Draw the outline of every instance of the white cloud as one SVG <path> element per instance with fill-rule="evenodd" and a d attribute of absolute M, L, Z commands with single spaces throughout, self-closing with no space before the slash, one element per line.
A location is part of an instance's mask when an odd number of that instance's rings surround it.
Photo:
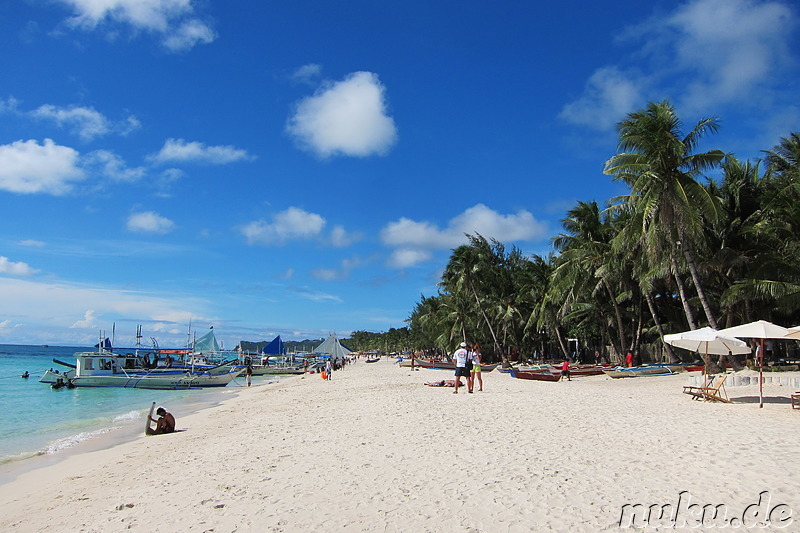
<path fill-rule="evenodd" d="M 97 329 L 97 320 L 95 315 L 95 311 L 90 309 L 85 312 L 83 319 L 77 321 L 70 326 L 70 328 L 82 328 L 80 329 L 87 328 Z"/>
<path fill-rule="evenodd" d="M 193 19 L 183 23 L 171 34 L 164 39 L 164 45 L 170 50 L 176 52 L 188 50 L 199 43 L 206 44 L 213 42 L 216 38 L 216 34 L 209 26 L 197 19 Z"/>
<path fill-rule="evenodd" d="M 246 151 L 232 146 L 207 146 L 203 143 L 197 142 L 188 142 L 183 139 L 175 139 L 169 138 L 158 153 L 148 156 L 148 160 L 157 164 L 185 162 L 185 163 L 222 164 L 253 159 Z"/>
<path fill-rule="evenodd" d="M 411 245 L 424 248 L 450 248 L 458 246 L 468 241 L 465 235 L 478 233 L 487 238 L 493 238 L 502 242 L 525 241 L 543 237 L 547 232 L 543 224 L 535 220 L 530 212 L 523 210 L 511 215 L 502 215 L 482 204 L 477 204 L 450 220 L 447 227 L 442 229 L 428 222 L 419 222 L 406 218 L 402 218 L 387 225 L 381 232 L 381 238 L 385 245 L 396 246 Z"/>
<path fill-rule="evenodd" d="M 688 88 L 687 104 L 697 109 L 713 102 L 738 100 L 746 97 L 767 80 L 784 65 L 789 55 L 790 30 L 797 22 L 789 6 L 778 2 L 755 2 L 751 0 L 698 0 L 681 5 L 666 21 L 665 30 L 670 29 L 675 32 L 668 36 L 670 47 L 675 50 L 676 68 L 692 73 L 695 78 Z"/>
<path fill-rule="evenodd" d="M 337 296 L 319 292 L 313 291 L 304 287 L 290 287 L 290 290 L 296 292 L 299 296 L 307 299 L 312 301 L 319 302 L 329 301 L 342 302 L 341 298 Z"/>
<path fill-rule="evenodd" d="M 334 269 L 321 269 L 315 269 L 311 271 L 311 275 L 316 279 L 324 281 L 332 281 L 341 278 L 341 272 Z"/>
<path fill-rule="evenodd" d="M 431 255 L 430 250 L 454 248 L 467 242 L 466 234 L 479 234 L 488 239 L 495 239 L 502 242 L 529 241 L 544 238 L 547 234 L 547 229 L 544 224 L 536 220 L 530 212 L 522 210 L 515 214 L 502 215 L 482 204 L 477 204 L 450 220 L 446 228 L 441 228 L 429 222 L 412 220 L 405 217 L 390 223 L 381 231 L 381 239 L 385 245 L 396 248 L 388 260 L 391 266 L 402 268 L 430 259 Z"/>
<path fill-rule="evenodd" d="M 31 278 L 0 277 L 0 317 L 8 316 L 25 325 L 22 333 L 16 333 L 17 338 L 29 337 L 31 343 L 42 343 L 42 334 L 54 341 L 85 345 L 97 343 L 97 325 L 110 330 L 113 322 L 126 324 L 172 323 L 180 332 L 171 338 L 158 338 L 163 345 L 178 345 L 186 339 L 185 325 L 190 321 L 206 320 L 208 310 L 214 305 L 202 296 L 187 296 L 181 292 L 167 293 L 162 289 L 156 294 L 141 291 L 125 290 L 113 286 L 89 285 L 63 282 L 59 283 L 35 281 Z M 127 326 L 117 329 L 119 344 L 121 335 L 125 333 Z M 133 344 L 133 332 L 128 330 L 128 336 Z M 74 330 L 66 329 L 74 324 L 78 324 Z M 79 329 L 81 323 L 85 329 Z"/>
<path fill-rule="evenodd" d="M 304 83 L 311 83 L 319 77 L 321 73 L 321 66 L 317 64 L 307 64 L 296 69 L 290 76 L 293 81 Z"/>
<path fill-rule="evenodd" d="M 406 268 L 430 260 L 432 256 L 431 252 L 426 250 L 402 249 L 397 249 L 392 252 L 388 261 L 387 262 L 390 267 L 401 269 Z"/>
<path fill-rule="evenodd" d="M 5 320 L 1 322 L 0 323 L 0 333 L 8 333 L 8 330 L 15 328 L 23 327 L 21 326 L 23 325 L 18 323 L 16 324 L 13 323 L 9 320 Z"/>
<path fill-rule="evenodd" d="M 619 44 L 630 47 L 628 54 L 621 54 L 619 62 L 596 70 L 587 82 L 582 96 L 562 107 L 559 117 L 568 122 L 601 130 L 608 129 L 631 112 L 644 105 L 647 99 L 660 100 L 671 93 L 678 107 L 690 112 L 700 112 L 722 104 L 741 103 L 749 106 L 769 101 L 764 90 L 787 82 L 787 66 L 791 61 L 791 39 L 798 22 L 790 7 L 778 1 L 730 0 L 692 0 L 681 4 L 671 13 L 655 17 L 619 32 Z"/>
<path fill-rule="evenodd" d="M 300 101 L 287 125 L 287 131 L 305 148 L 322 157 L 337 155 L 364 157 L 376 154 L 384 154 L 395 144 L 397 136 L 394 120 L 386 114 L 386 107 L 384 99 L 385 88 L 380 83 L 376 74 L 368 72 L 355 72 L 339 82 L 328 84 L 315 94 Z"/>
<path fill-rule="evenodd" d="M 19 245 L 27 247 L 33 247 L 40 248 L 45 247 L 46 243 L 42 241 L 31 239 L 26 239 L 18 242 Z"/>
<path fill-rule="evenodd" d="M 134 213 L 128 219 L 126 225 L 129 231 L 144 233 L 151 233 L 164 234 L 170 232 L 174 227 L 174 222 L 169 219 L 159 215 L 151 211 L 146 212 Z"/>
<path fill-rule="evenodd" d="M 19 102 L 11 97 L 4 101 L 0 99 L 0 113 L 11 113 L 40 120 L 52 121 L 60 128 L 68 128 L 70 132 L 79 137 L 84 141 L 89 141 L 113 133 L 124 136 L 140 128 L 141 124 L 136 117 L 132 115 L 118 122 L 112 121 L 92 107 L 70 106 L 62 107 L 49 104 L 44 104 L 31 111 L 24 111 L 19 109 Z"/>
<path fill-rule="evenodd" d="M 74 15 L 66 21 L 71 26 L 87 30 L 93 30 L 105 24 L 110 26 L 122 24 L 130 26 L 134 31 L 143 30 L 162 35 L 165 47 L 171 51 L 183 51 L 199 43 L 211 43 L 217 35 L 204 23 L 191 16 L 194 10 L 194 0 L 60 0 L 73 9 Z"/>
<path fill-rule="evenodd" d="M 146 174 L 146 169 L 143 167 L 128 167 L 124 160 L 112 152 L 107 150 L 98 150 L 88 154 L 84 159 L 84 164 L 93 167 L 98 167 L 100 173 L 115 181 L 128 182 L 133 182 L 138 180 Z"/>
<path fill-rule="evenodd" d="M 289 240 L 310 239 L 320 235 L 326 223 L 325 219 L 317 214 L 308 212 L 296 207 L 291 207 L 284 211 L 273 215 L 271 223 L 262 220 L 252 222 L 241 228 L 242 234 L 246 237 L 248 244 L 282 244 Z"/>
<path fill-rule="evenodd" d="M 336 247 L 346 247 L 361 239 L 361 235 L 357 233 L 349 233 L 342 225 L 335 225 L 331 231 L 330 240 L 331 244 Z"/>
<path fill-rule="evenodd" d="M 5 145 L 0 145 L 0 190 L 24 194 L 41 193 L 56 195 L 64 194 L 70 190 L 73 182 L 84 179 L 84 172 L 77 166 L 79 155 L 77 151 L 69 147 L 57 145 L 50 139 L 45 139 L 41 146 L 36 140 L 18 141 Z"/>
<path fill-rule="evenodd" d="M 13 97 L 10 97 L 4 100 L 0 98 L 0 113 L 12 113 L 17 112 L 19 103 L 19 101 Z"/>
<path fill-rule="evenodd" d="M 109 123 L 106 117 L 92 108 L 78 107 L 59 108 L 52 105 L 47 104 L 41 106 L 35 110 L 30 112 L 31 116 L 42 119 L 48 119 L 53 121 L 60 127 L 65 126 L 70 126 L 73 132 L 79 136 L 84 140 L 91 140 L 97 137 L 105 135 L 110 131 Z"/>
<path fill-rule="evenodd" d="M 113 287 L 85 286 L 81 284 L 37 282 L 25 279 L 0 277 L 0 316 L 23 316 L 27 322 L 55 321 L 64 326 L 75 323 L 75 316 L 82 316 L 91 323 L 94 319 L 105 321 L 104 315 L 112 316 L 114 320 L 133 319 L 141 321 L 159 321 L 181 323 L 186 323 L 193 317 L 199 320 L 210 303 L 199 298 L 186 298 L 178 294 L 168 296 L 161 293 L 157 296 L 139 291 L 122 290 Z M 91 314 L 87 314 L 87 309 L 91 309 Z"/>
<path fill-rule="evenodd" d="M 30 267 L 27 263 L 21 262 L 12 262 L 6 257 L 0 255 L 0 274 L 4 274 L 14 276 L 29 276 L 39 272 L 39 271 Z"/>
<path fill-rule="evenodd" d="M 594 72 L 587 82 L 584 94 L 577 100 L 565 105 L 558 116 L 565 121 L 599 130 L 605 130 L 612 129 L 619 120 L 634 109 L 637 104 L 641 102 L 643 80 L 621 72 L 617 67 L 602 67 Z"/>

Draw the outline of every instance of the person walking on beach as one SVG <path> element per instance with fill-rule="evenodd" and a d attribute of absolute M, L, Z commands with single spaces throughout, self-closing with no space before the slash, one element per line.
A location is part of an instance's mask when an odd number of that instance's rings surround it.
<path fill-rule="evenodd" d="M 634 366 L 634 359 L 633 355 L 631 351 L 628 351 L 626 357 L 626 366 L 630 368 Z"/>
<path fill-rule="evenodd" d="M 570 364 L 568 359 L 565 359 L 565 360 L 562 365 L 561 370 L 561 374 L 560 381 L 561 379 L 562 381 L 565 376 L 570 382 L 571 380 L 569 368 L 569 364 Z"/>
<path fill-rule="evenodd" d="M 251 365 L 248 365 L 246 369 L 246 382 L 248 387 L 252 386 L 251 385 L 253 370 Z"/>
<path fill-rule="evenodd" d="M 483 390 L 482 386 L 481 353 L 479 344 L 477 342 L 472 349 L 472 361 L 471 376 L 469 392 L 473 392 L 476 378 L 479 386 L 479 391 Z"/>
<path fill-rule="evenodd" d="M 467 348 L 467 342 L 461 342 L 459 349 L 457 349 L 453 355 L 453 359 L 455 364 L 455 389 L 453 393 L 457 395 L 461 376 L 465 377 L 467 381 L 468 392 L 472 393 L 470 370 L 468 367 L 468 362 L 470 362 L 470 354 Z"/>
<path fill-rule="evenodd" d="M 333 365 L 332 364 L 330 358 L 326 361 L 326 368 L 325 366 L 326 376 L 326 380 L 331 380 L 332 378 Z"/>

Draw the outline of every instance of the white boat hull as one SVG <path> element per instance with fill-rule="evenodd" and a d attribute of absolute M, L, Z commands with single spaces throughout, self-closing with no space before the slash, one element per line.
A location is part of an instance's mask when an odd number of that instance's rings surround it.
<path fill-rule="evenodd" d="M 158 389 L 170 390 L 226 386 L 236 377 L 245 372 L 243 367 L 232 368 L 228 366 L 222 366 L 212 369 L 208 372 L 192 372 L 187 370 L 151 369 L 136 368 L 139 359 L 129 356 L 121 356 L 105 352 L 85 352 L 76 354 L 76 364 L 74 369 L 59 373 L 49 370 L 44 373 L 39 382 L 53 384 L 59 380 L 77 387 L 108 387 Z"/>

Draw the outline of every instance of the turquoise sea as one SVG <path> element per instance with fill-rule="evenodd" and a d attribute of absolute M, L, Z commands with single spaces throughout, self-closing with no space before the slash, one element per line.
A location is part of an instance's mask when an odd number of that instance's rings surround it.
<path fill-rule="evenodd" d="M 162 405 L 175 414 L 180 427 L 180 416 L 213 404 L 245 385 L 244 378 L 237 378 L 225 388 L 173 391 L 115 388 L 80 388 L 55 390 L 38 381 L 46 369 L 63 367 L 54 363 L 53 358 L 75 364 L 73 353 L 92 349 L 87 347 L 0 345 L 0 404 L 2 411 L 0 418 L 0 471 L 46 456 L 62 455 L 86 442 L 102 439 L 112 443 L 114 435 L 139 433 L 144 427 L 144 422 L 152 402 Z M 27 370 L 31 376 L 26 379 L 20 377 Z M 267 378 L 254 378 L 255 385 Z"/>

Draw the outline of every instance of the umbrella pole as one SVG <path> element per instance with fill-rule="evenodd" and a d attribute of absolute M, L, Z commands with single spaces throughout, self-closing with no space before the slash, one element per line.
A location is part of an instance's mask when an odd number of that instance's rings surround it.
<path fill-rule="evenodd" d="M 759 366 L 759 408 L 763 408 L 763 371 L 764 349 L 764 341 L 763 337 L 760 341 Z"/>

